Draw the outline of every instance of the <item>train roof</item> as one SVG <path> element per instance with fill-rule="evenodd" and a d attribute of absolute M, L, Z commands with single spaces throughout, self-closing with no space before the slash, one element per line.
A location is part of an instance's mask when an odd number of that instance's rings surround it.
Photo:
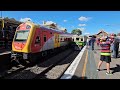
<path fill-rule="evenodd" d="M 30 21 L 27 21 L 23 23 L 27 23 L 33 26 L 35 26 L 47 29 L 47 30 L 51 30 L 57 32 L 67 34 L 72 35 L 70 33 L 66 32 L 64 32 L 64 31 L 57 28 L 53 29 L 55 28 L 51 28 L 48 26 L 38 24 L 34 24 L 36 23 Z"/>
<path fill-rule="evenodd" d="M 56 31 L 57 32 L 66 33 L 64 32 L 63 31 L 56 28 L 57 29 L 49 28 L 48 26 L 40 25 L 41 28 L 45 28 L 49 30 Z"/>
<path fill-rule="evenodd" d="M 87 37 L 84 35 L 77 35 L 73 34 L 73 37 Z"/>

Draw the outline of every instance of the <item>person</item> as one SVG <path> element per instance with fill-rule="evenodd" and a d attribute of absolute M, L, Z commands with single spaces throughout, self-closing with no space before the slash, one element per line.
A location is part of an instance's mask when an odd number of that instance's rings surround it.
<path fill-rule="evenodd" d="M 100 40 L 100 38 L 97 38 L 96 42 L 97 40 L 97 46 L 99 46 Z"/>
<path fill-rule="evenodd" d="M 87 47 L 88 49 L 91 44 L 91 39 L 92 38 L 88 37 L 87 42 Z"/>
<path fill-rule="evenodd" d="M 110 44 L 111 44 L 110 41 L 109 41 L 105 38 L 103 37 L 100 43 L 101 48 L 100 59 L 100 60 L 97 67 L 97 71 L 100 71 L 100 68 L 104 60 L 106 63 L 106 67 L 107 69 L 106 74 L 108 75 L 112 75 L 112 73 L 110 71 L 110 67 L 111 57 Z"/>
<path fill-rule="evenodd" d="M 95 37 L 93 35 L 91 39 L 91 45 L 93 51 L 94 49 Z"/>
<path fill-rule="evenodd" d="M 115 36 L 113 43 L 113 49 L 112 47 L 113 51 L 113 54 L 112 52 L 113 56 L 111 57 L 116 58 L 118 57 L 119 47 L 119 42 L 117 38 Z"/>

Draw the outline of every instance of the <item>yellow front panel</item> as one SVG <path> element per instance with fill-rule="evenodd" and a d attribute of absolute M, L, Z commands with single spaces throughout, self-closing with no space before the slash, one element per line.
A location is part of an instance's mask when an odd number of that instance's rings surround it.
<path fill-rule="evenodd" d="M 18 50 L 14 48 L 13 44 L 14 42 L 12 44 L 12 51 L 21 52 L 23 52 L 27 53 L 31 52 L 31 48 L 30 50 L 31 46 L 31 45 L 35 31 L 35 25 L 30 23 L 26 23 L 31 26 L 30 32 L 29 33 L 28 38 L 24 47 L 22 50 Z"/>

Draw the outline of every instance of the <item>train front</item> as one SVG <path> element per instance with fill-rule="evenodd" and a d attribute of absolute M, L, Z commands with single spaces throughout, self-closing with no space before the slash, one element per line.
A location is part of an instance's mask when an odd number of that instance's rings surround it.
<path fill-rule="evenodd" d="M 30 40 L 31 42 L 30 38 L 31 40 L 31 35 L 33 27 L 33 25 L 31 23 L 27 22 L 25 23 L 23 23 L 18 26 L 16 30 L 12 44 L 12 49 L 11 56 L 12 60 L 13 60 L 28 59 L 28 53 L 30 53 Z"/>

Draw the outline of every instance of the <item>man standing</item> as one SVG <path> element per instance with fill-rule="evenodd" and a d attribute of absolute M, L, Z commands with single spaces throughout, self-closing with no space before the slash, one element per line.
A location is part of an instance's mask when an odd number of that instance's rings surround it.
<path fill-rule="evenodd" d="M 94 49 L 95 37 L 93 35 L 91 39 L 91 45 L 93 51 Z"/>
<path fill-rule="evenodd" d="M 117 38 L 115 36 L 113 43 L 113 58 L 117 58 L 119 49 L 119 42 Z"/>
<path fill-rule="evenodd" d="M 110 65 L 111 59 L 111 55 L 110 51 L 111 53 L 110 48 L 110 44 L 111 44 L 109 40 L 108 42 L 106 38 L 102 38 L 102 41 L 100 42 L 101 50 L 100 56 L 100 60 L 97 67 L 97 71 L 100 71 L 100 68 L 104 60 L 106 62 L 106 66 L 107 70 L 106 74 L 108 75 L 112 75 L 112 73 L 110 71 Z"/>

